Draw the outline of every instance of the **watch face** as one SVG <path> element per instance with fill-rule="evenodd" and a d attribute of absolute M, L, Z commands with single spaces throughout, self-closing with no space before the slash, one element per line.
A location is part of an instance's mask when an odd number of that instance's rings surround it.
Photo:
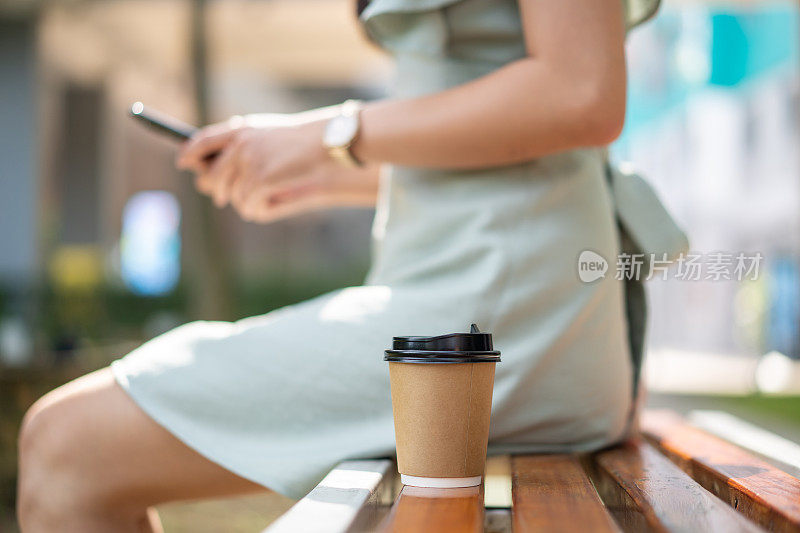
<path fill-rule="evenodd" d="M 324 138 L 324 144 L 329 147 L 335 147 L 346 146 L 350 144 L 357 133 L 358 125 L 358 119 L 354 116 L 337 116 L 330 120 L 326 126 Z"/>

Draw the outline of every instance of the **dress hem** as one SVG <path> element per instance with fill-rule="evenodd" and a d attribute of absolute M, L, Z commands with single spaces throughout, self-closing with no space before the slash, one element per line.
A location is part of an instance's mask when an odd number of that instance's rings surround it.
<path fill-rule="evenodd" d="M 124 364 L 121 359 L 112 362 L 110 366 L 111 372 L 116 382 L 142 411 L 150 418 L 185 445 L 208 460 L 230 472 L 242 478 L 262 486 L 266 489 L 295 500 L 300 499 L 305 494 L 298 494 L 297 490 L 292 490 L 283 483 L 270 481 L 266 482 L 237 468 L 215 458 L 213 453 L 193 444 L 191 440 L 173 428 L 157 414 L 157 409 L 149 404 L 145 396 L 137 394 L 124 368 Z"/>

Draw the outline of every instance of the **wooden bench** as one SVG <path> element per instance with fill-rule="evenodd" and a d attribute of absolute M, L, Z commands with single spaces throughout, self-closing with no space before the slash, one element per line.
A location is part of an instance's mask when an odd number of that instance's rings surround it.
<path fill-rule="evenodd" d="M 687 424 L 683 419 L 670 412 L 647 412 L 642 419 L 643 437 L 613 448 L 588 455 L 525 455 L 491 459 L 484 486 L 460 489 L 424 489 L 400 485 L 392 460 L 347 461 L 340 464 L 311 492 L 265 531 L 269 533 L 378 531 L 399 532 L 583 532 L 756 532 L 761 531 L 800 532 L 800 481 L 750 453 Z"/>

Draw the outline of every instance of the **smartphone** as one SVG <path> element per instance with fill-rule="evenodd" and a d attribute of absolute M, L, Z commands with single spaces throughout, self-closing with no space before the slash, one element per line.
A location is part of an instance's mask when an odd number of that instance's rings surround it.
<path fill-rule="evenodd" d="M 182 142 L 187 140 L 199 129 L 194 126 L 188 124 L 168 115 L 146 107 L 140 102 L 135 102 L 130 109 L 130 115 L 150 128 L 167 135 L 174 139 Z M 204 161 L 211 163 L 219 154 L 219 152 L 214 152 L 204 156 Z"/>
<path fill-rule="evenodd" d="M 167 135 L 179 141 L 184 141 L 190 138 L 198 129 L 175 118 L 160 112 L 146 107 L 140 102 L 135 102 L 130 109 L 130 115 L 154 130 Z"/>

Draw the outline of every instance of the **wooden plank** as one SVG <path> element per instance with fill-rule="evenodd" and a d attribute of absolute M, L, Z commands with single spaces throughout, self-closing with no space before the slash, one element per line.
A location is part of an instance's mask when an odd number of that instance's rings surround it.
<path fill-rule="evenodd" d="M 353 531 L 371 531 L 381 520 L 381 505 L 391 502 L 391 489 L 394 477 L 394 463 L 389 460 L 343 461 L 333 470 L 305 497 L 299 501 L 287 512 L 263 532 L 268 533 L 333 533 Z"/>
<path fill-rule="evenodd" d="M 482 532 L 484 525 L 484 508 L 482 487 L 475 487 L 448 489 L 434 489 L 404 486 L 394 505 L 390 514 L 383 523 L 381 530 L 400 533 L 457 533 Z"/>
<path fill-rule="evenodd" d="M 684 472 L 644 441 L 633 441 L 612 449 L 597 453 L 593 458 L 595 484 L 604 501 L 624 531 L 693 532 L 753 532 L 762 530 L 715 497 L 694 481 Z"/>
<path fill-rule="evenodd" d="M 686 420 L 691 425 L 751 452 L 756 456 L 784 471 L 796 478 L 800 478 L 800 444 L 780 436 L 759 426 L 750 423 L 729 413 L 716 410 L 692 410 L 688 415 Z"/>
<path fill-rule="evenodd" d="M 800 481 L 788 474 L 742 449 L 719 438 L 691 426 L 676 414 L 668 411 L 647 411 L 642 418 L 642 428 L 646 435 L 666 454 L 701 485 L 727 502 L 740 512 L 771 531 L 794 532 L 800 531 Z"/>
<path fill-rule="evenodd" d="M 512 525 L 515 532 L 545 531 L 570 533 L 574 531 L 616 532 L 620 530 L 606 509 L 576 456 L 560 454 L 558 455 L 538 455 L 516 456 L 512 458 Z"/>

